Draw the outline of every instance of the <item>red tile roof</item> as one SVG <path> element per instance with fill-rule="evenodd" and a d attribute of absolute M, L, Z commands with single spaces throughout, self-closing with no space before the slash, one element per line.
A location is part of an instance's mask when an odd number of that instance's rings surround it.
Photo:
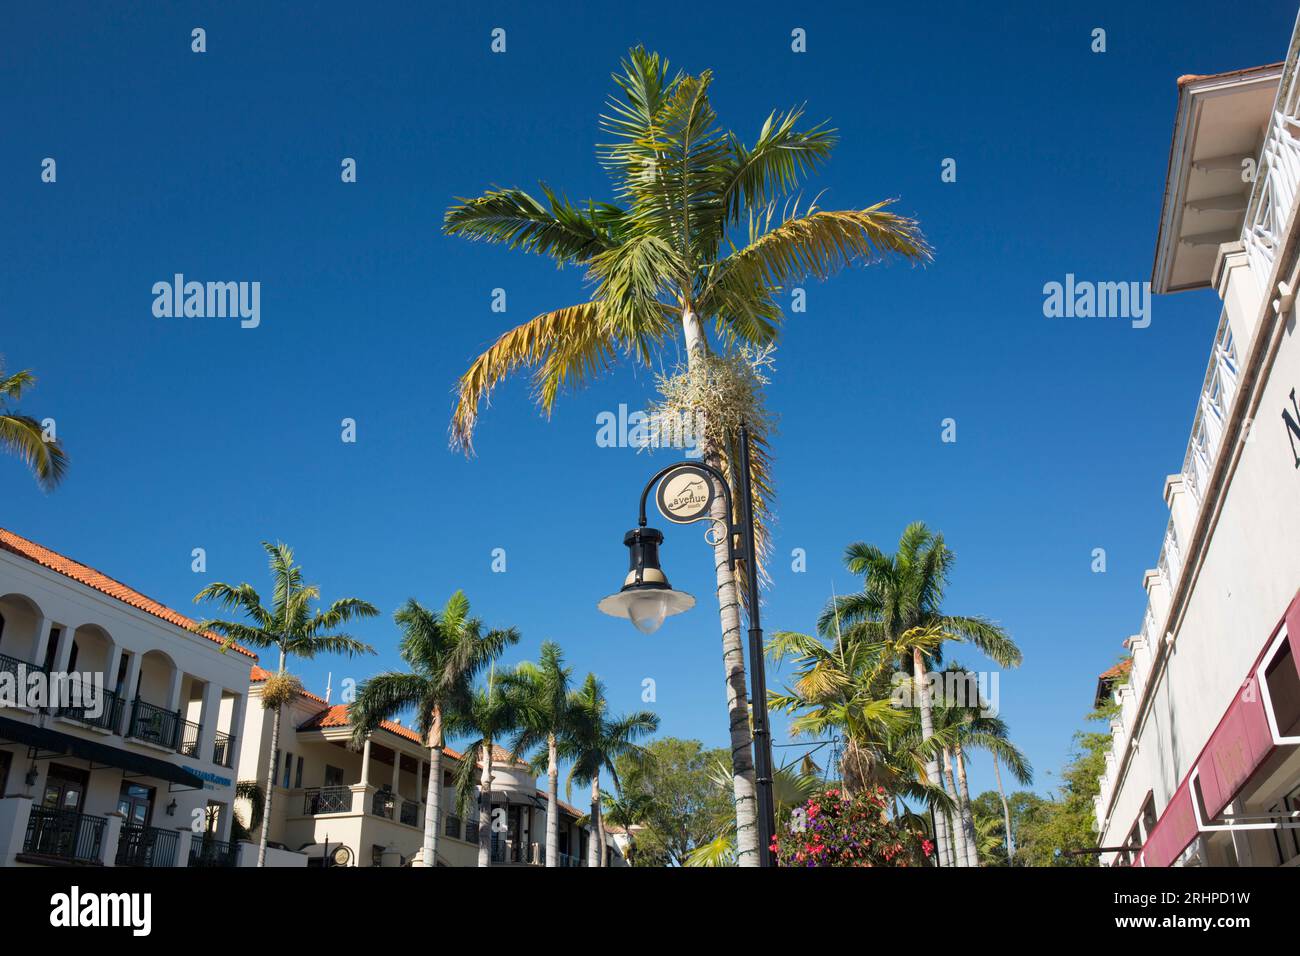
<path fill-rule="evenodd" d="M 1125 675 L 1131 670 L 1133 662 L 1131 658 L 1121 661 L 1106 671 L 1099 675 L 1099 680 L 1111 680 Z"/>
<path fill-rule="evenodd" d="M 0 527 L 0 548 L 54 571 L 187 631 L 194 631 L 196 622 L 184 615 L 138 592 L 124 584 L 86 565 L 82 564 Z M 195 632 L 219 644 L 225 644 L 225 639 L 211 632 Z M 233 649 L 255 661 L 259 658 L 256 654 L 238 645 L 232 645 Z"/>

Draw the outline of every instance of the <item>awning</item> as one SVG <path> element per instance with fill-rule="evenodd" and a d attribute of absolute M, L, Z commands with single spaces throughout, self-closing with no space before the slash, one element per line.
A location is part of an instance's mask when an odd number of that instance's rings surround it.
<path fill-rule="evenodd" d="M 65 755 L 75 757 L 197 789 L 203 788 L 204 780 L 195 773 L 163 760 L 83 738 L 0 716 L 0 739 L 27 744 L 53 755 Z"/>

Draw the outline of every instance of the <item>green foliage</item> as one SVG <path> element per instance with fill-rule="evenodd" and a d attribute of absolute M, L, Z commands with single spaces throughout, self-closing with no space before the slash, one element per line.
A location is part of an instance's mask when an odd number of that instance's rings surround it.
<path fill-rule="evenodd" d="M 1083 730 L 1074 735 L 1074 752 L 1061 774 L 1061 786 L 1050 800 L 1027 801 L 1020 813 L 1021 822 L 1017 823 L 1016 807 L 1013 801 L 1013 826 L 1016 830 L 1016 863 L 1020 865 L 1089 867 L 1098 865 L 1094 855 L 1066 856 L 1062 851 L 1089 849 L 1096 846 L 1095 812 L 1093 801 L 1099 790 L 1099 778 L 1105 770 L 1105 753 L 1111 743 L 1110 733 Z M 1089 722 L 1109 722 L 1115 708 L 1109 705 L 1086 715 Z"/>
<path fill-rule="evenodd" d="M 882 787 L 872 787 L 850 795 L 839 789 L 831 789 L 812 797 L 794 812 L 778 833 L 772 845 L 780 865 L 790 867 L 829 867 L 924 866 L 933 850 L 933 844 L 921 831 L 888 819 L 888 796 Z"/>
<path fill-rule="evenodd" d="M 68 458 L 59 441 L 47 441 L 41 421 L 9 406 L 7 400 L 18 401 L 24 390 L 35 385 L 36 379 L 29 370 L 20 371 L 6 376 L 0 361 L 0 449 L 18 457 L 32 472 L 42 490 L 49 491 L 59 484 L 66 473 Z"/>
<path fill-rule="evenodd" d="M 694 849 L 716 838 L 729 822 L 734 829 L 734 805 L 730 789 L 717 786 L 712 772 L 718 763 L 730 761 L 725 749 L 706 750 L 699 741 L 663 738 L 648 743 L 644 760 L 627 754 L 616 759 L 623 800 L 635 795 L 647 801 L 637 822 L 643 827 L 635 836 L 636 850 L 631 860 L 634 866 L 683 866 Z"/>

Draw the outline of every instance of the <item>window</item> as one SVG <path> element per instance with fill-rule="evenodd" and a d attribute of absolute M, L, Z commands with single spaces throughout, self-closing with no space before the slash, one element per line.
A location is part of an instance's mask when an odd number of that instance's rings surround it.
<path fill-rule="evenodd" d="M 335 787 L 340 787 L 344 785 L 344 771 L 340 768 L 327 765 L 324 771 L 324 781 L 323 786 L 328 788 Z"/>
<path fill-rule="evenodd" d="M 372 850 L 371 865 L 374 867 L 382 867 L 382 859 L 384 851 L 384 847 L 380 845 L 372 845 Z"/>
<path fill-rule="evenodd" d="M 290 784 L 293 758 L 292 754 L 286 751 L 284 755 L 285 757 L 283 771 L 283 781 L 282 786 L 288 790 Z"/>
<path fill-rule="evenodd" d="M 1274 833 L 1275 841 L 1279 854 L 1279 863 L 1284 864 L 1300 855 L 1300 830 L 1279 828 Z M 1279 815 L 1290 812 L 1300 811 L 1300 786 L 1268 811 Z M 1300 821 L 1294 819 L 1286 822 L 1296 823 Z"/>
<path fill-rule="evenodd" d="M 297 760 L 294 782 L 294 788 L 301 788 L 302 784 L 304 764 L 304 760 L 302 756 L 299 756 Z"/>
<path fill-rule="evenodd" d="M 0 751 L 0 797 L 6 793 L 8 776 L 11 763 L 11 754 L 7 751 Z"/>

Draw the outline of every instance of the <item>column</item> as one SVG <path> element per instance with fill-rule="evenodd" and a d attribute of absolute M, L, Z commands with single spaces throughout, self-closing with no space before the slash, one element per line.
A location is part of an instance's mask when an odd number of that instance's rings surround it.
<path fill-rule="evenodd" d="M 125 817 L 116 809 L 104 815 L 106 820 L 100 849 L 100 863 L 105 866 L 114 866 L 115 862 L 121 830 Z"/>
<path fill-rule="evenodd" d="M 400 811 L 400 793 L 399 789 L 400 781 L 401 754 L 394 748 L 394 757 L 391 786 L 395 801 L 395 819 Z"/>
<path fill-rule="evenodd" d="M 167 699 L 164 705 L 167 710 L 174 712 L 180 710 L 180 695 L 184 676 L 184 672 L 178 667 L 174 667 L 171 677 Z"/>
<path fill-rule="evenodd" d="M 56 673 L 63 673 L 67 672 L 74 640 L 74 635 L 71 628 L 63 626 L 60 630 L 53 668 Z"/>
<path fill-rule="evenodd" d="M 368 735 L 364 741 L 362 758 L 361 779 L 360 781 L 363 786 L 369 787 L 369 776 L 371 749 L 371 741 Z"/>
<path fill-rule="evenodd" d="M 14 794 L 0 800 L 0 867 L 11 867 L 15 865 L 15 856 L 22 852 L 33 801 L 31 794 Z M 10 768 L 12 773 L 17 768 Z"/>
<path fill-rule="evenodd" d="M 244 721 L 249 698 L 245 693 L 233 695 L 230 731 L 232 752 L 230 756 L 229 764 L 232 770 L 238 770 L 243 746 Z M 255 761 L 260 760 L 259 748 L 254 747 L 249 751 Z"/>
<path fill-rule="evenodd" d="M 176 858 L 173 863 L 174 867 L 182 868 L 187 867 L 192 840 L 193 832 L 188 826 L 177 827 L 177 841 Z"/>
<path fill-rule="evenodd" d="M 126 651 L 129 655 L 128 666 L 123 689 L 123 694 L 129 703 L 135 698 L 138 688 L 142 654 L 132 651 Z"/>
<path fill-rule="evenodd" d="M 198 744 L 198 760 L 209 761 L 213 759 L 213 749 L 220 713 L 222 687 L 210 681 L 205 686 L 202 700 Z"/>

